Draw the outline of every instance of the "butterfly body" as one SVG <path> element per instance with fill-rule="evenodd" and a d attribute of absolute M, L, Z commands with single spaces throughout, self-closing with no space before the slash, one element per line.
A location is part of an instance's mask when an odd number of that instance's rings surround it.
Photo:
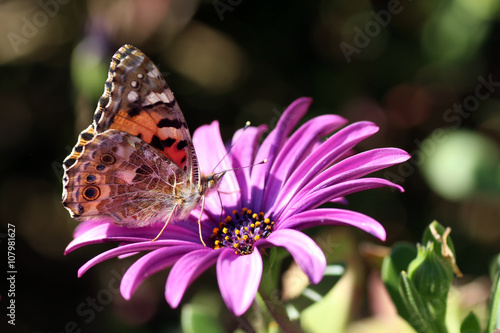
<path fill-rule="evenodd" d="M 184 219 L 198 206 L 208 192 L 216 189 L 222 174 L 200 175 L 195 151 L 185 119 L 169 87 L 154 64 L 139 49 L 125 44 L 113 56 L 104 93 L 99 101 L 92 124 L 80 134 L 77 145 L 63 163 L 65 173 L 63 179 L 63 204 L 74 218 L 81 221 L 91 219 L 104 219 L 129 227 L 143 227 L 157 222 L 168 223 L 171 218 Z"/>

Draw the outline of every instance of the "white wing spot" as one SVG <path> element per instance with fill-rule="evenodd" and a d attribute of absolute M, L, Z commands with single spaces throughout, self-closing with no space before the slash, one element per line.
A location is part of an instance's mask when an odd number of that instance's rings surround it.
<path fill-rule="evenodd" d="M 138 73 L 137 76 L 139 79 L 143 79 L 144 77 L 145 76 L 141 73 Z"/>
<path fill-rule="evenodd" d="M 137 88 L 138 84 L 138 82 L 134 80 L 133 81 L 132 80 L 130 84 L 133 88 Z"/>
<path fill-rule="evenodd" d="M 130 102 L 134 102 L 138 100 L 138 96 L 139 97 L 137 92 L 135 91 L 130 91 L 127 96 L 128 101 Z"/>
<path fill-rule="evenodd" d="M 157 93 L 154 92 L 150 92 L 146 97 L 144 101 L 143 105 L 151 105 L 156 103 L 160 101 L 160 98 L 159 98 Z"/>
<path fill-rule="evenodd" d="M 169 103 L 173 101 L 173 96 L 168 96 L 164 93 L 166 92 L 161 92 L 163 93 L 159 94 L 160 99 L 165 103 Z M 168 98 L 171 97 L 172 97 L 172 99 Z"/>
<path fill-rule="evenodd" d="M 153 78 L 157 78 L 161 76 L 161 75 L 157 69 L 155 68 L 151 69 L 153 70 L 148 71 L 147 75 Z"/>

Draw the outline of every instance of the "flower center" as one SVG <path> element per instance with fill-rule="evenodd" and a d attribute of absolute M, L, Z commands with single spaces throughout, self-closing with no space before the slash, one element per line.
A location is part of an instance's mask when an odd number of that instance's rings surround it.
<path fill-rule="evenodd" d="M 224 221 L 220 223 L 219 228 L 214 228 L 212 238 L 215 239 L 213 245 L 214 249 L 219 249 L 223 247 L 233 248 L 237 254 L 246 255 L 252 253 L 254 242 L 261 238 L 267 238 L 273 230 L 274 222 L 268 218 L 264 218 L 264 214 L 262 211 L 258 214 L 254 213 L 250 210 L 243 208 L 240 214 L 235 209 L 233 212 L 234 219 L 232 216 L 228 215 Z"/>

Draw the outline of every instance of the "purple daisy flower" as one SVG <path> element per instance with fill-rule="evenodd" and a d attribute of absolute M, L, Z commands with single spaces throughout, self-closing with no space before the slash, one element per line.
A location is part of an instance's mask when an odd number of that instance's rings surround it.
<path fill-rule="evenodd" d="M 317 208 L 328 202 L 342 202 L 344 196 L 360 191 L 386 186 L 403 191 L 400 186 L 380 178 L 360 178 L 370 173 L 407 160 L 410 156 L 405 151 L 394 148 L 380 148 L 353 155 L 351 149 L 359 142 L 377 132 L 379 127 L 370 122 L 358 122 L 339 129 L 348 122 L 338 115 L 324 115 L 309 120 L 292 133 L 293 129 L 308 110 L 312 100 L 308 98 L 301 98 L 292 103 L 284 112 L 273 130 L 260 145 L 259 140 L 266 130 L 266 126 L 253 127 L 237 131 L 233 138 L 235 145 L 226 158 L 227 149 L 221 139 L 217 121 L 195 130 L 193 139 L 202 173 L 209 174 L 218 163 L 215 172 L 246 166 L 268 159 L 268 163 L 225 173 L 219 189 L 221 201 L 217 195 L 209 195 L 206 199 L 202 221 L 202 233 L 207 247 L 203 246 L 199 238 L 197 221 L 200 213 L 200 207 L 193 211 L 188 220 L 169 224 L 157 242 L 151 242 L 163 225 L 138 228 L 127 228 L 96 220 L 83 222 L 75 229 L 74 240 L 68 245 L 65 254 L 86 245 L 105 242 L 119 242 L 120 246 L 104 252 L 90 260 L 79 269 L 78 276 L 83 275 L 92 266 L 111 258 L 145 252 L 127 271 L 122 279 L 120 290 L 124 298 L 128 299 L 145 279 L 156 272 L 172 267 L 166 282 L 165 297 L 170 306 L 174 308 L 178 306 L 188 286 L 207 269 L 215 264 L 220 292 L 228 308 L 237 316 L 241 315 L 250 307 L 258 290 L 263 270 L 261 249 L 272 247 L 284 247 L 314 284 L 321 280 L 326 266 L 325 256 L 313 240 L 299 230 L 320 225 L 353 225 L 384 241 L 386 232 L 379 222 L 361 213 L 337 208 Z"/>

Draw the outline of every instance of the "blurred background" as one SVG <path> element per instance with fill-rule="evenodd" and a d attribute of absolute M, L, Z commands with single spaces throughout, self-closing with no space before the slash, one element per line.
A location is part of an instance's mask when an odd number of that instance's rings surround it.
<path fill-rule="evenodd" d="M 0 147 L 2 155 L 0 189 L 2 251 L 6 251 L 7 222 L 16 226 L 16 328 L 22 332 L 161 332 L 180 331 L 181 309 L 171 310 L 164 300 L 164 284 L 168 272 L 158 273 L 141 286 L 131 301 L 124 301 L 116 290 L 120 277 L 132 261 L 114 259 L 97 266 L 80 278 L 75 277 L 81 264 L 110 246 L 102 245 L 80 249 L 64 257 L 63 253 L 77 224 L 61 206 L 62 162 L 76 142 L 78 133 L 87 127 L 102 92 L 112 54 L 126 42 L 143 50 L 157 65 L 175 93 L 191 130 L 217 119 L 226 140 L 248 120 L 274 128 L 276 120 L 289 103 L 302 95 L 315 98 L 307 118 L 326 113 L 338 113 L 351 121 L 370 120 L 380 125 L 380 132 L 357 147 L 358 151 L 385 146 L 399 147 L 411 153 L 412 160 L 377 174 L 404 186 L 406 193 L 380 189 L 350 196 L 350 207 L 378 219 L 388 231 L 386 244 L 354 229 L 334 228 L 327 229 L 337 246 L 347 251 L 331 251 L 330 261 L 358 263 L 358 278 L 349 299 L 345 331 L 354 332 L 360 327 L 375 327 L 377 318 L 391 313 L 390 305 L 381 302 L 376 260 L 371 260 L 374 244 L 389 246 L 398 241 L 418 242 L 425 227 L 434 219 L 451 228 L 459 266 L 465 277 L 456 282 L 460 307 L 482 309 L 488 289 L 488 263 L 500 249 L 500 0 L 347 1 L 341 0 L 304 1 L 154 0 L 78 1 L 60 0 L 0 1 Z M 228 331 L 240 325 L 222 306 L 212 269 L 188 290 L 185 301 L 203 296 L 218 307 Z M 312 236 L 324 230 L 314 229 L 309 232 Z M 2 290 L 2 309 L 7 298 Z"/>

